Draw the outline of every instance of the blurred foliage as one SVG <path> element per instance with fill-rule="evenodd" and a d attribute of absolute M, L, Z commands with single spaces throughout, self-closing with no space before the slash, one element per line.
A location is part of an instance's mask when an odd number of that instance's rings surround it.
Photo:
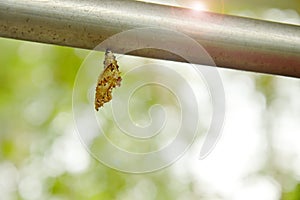
<path fill-rule="evenodd" d="M 298 184 L 292 191 L 284 193 L 282 196 L 282 200 L 299 200 L 300 196 L 300 184 Z"/>
<path fill-rule="evenodd" d="M 139 175 L 121 173 L 106 167 L 89 157 L 88 166 L 75 170 L 58 162 L 53 162 L 58 158 L 51 159 L 51 153 L 58 140 L 63 137 L 69 131 L 67 125 L 72 123 L 72 92 L 75 76 L 83 60 L 90 51 L 6 39 L 0 38 L 0 45 L 0 172 L 0 199 L 88 199 L 94 200 L 103 199 L 183 199 L 183 194 L 185 199 L 205 199 L 205 195 L 201 194 L 194 189 L 195 179 L 192 174 L 186 173 L 183 178 L 175 174 L 168 168 L 155 173 Z M 253 9 L 258 10 L 274 7 L 285 9 L 294 9 L 300 12 L 299 0 L 279 1 L 262 0 L 244 1 L 231 0 L 229 1 L 210 1 L 211 9 L 220 12 L 220 4 L 223 5 L 222 12 L 229 13 L 233 10 Z M 271 76 L 261 76 L 256 79 L 256 89 L 264 94 L 268 104 L 273 101 L 273 81 Z M 282 200 L 300 200 L 300 188 L 299 184 L 289 191 L 283 191 Z M 149 102 L 141 107 L 147 107 L 156 102 Z M 62 145 L 61 152 L 65 151 L 66 146 Z M 273 168 L 275 178 L 278 172 Z M 76 144 L 73 148 L 79 148 Z"/>
<path fill-rule="evenodd" d="M 58 158 L 50 159 L 52 151 L 59 141 L 68 131 L 67 125 L 72 123 L 72 92 L 75 76 L 84 58 L 89 51 L 13 40 L 7 39 L 0 39 L 1 50 L 0 59 L 0 79 L 1 83 L 0 92 L 0 185 L 4 184 L 1 175 L 1 164 L 5 170 L 11 171 L 18 170 L 12 174 L 17 180 L 10 190 L 0 189 L 0 199 L 130 199 L 134 198 L 139 199 L 174 199 L 182 193 L 189 193 L 196 198 L 197 194 L 193 194 L 192 190 L 189 186 L 192 180 L 183 183 L 175 177 L 167 169 L 154 174 L 134 175 L 121 173 L 106 167 L 93 159 L 90 159 L 88 168 L 73 172 L 67 169 L 60 163 L 47 163 L 56 161 Z M 40 191 L 34 187 L 34 182 L 28 181 L 36 178 L 41 187 Z M 65 147 L 63 143 L 58 154 L 63 154 Z M 73 157 L 79 156 L 74 153 Z"/>

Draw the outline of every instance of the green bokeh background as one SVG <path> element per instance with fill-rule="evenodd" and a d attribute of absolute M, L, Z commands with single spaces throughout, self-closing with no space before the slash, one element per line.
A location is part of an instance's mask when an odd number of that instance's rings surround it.
<path fill-rule="evenodd" d="M 54 144 L 71 128 L 65 125 L 73 125 L 72 106 L 72 91 L 76 74 L 85 57 L 90 52 L 85 50 L 0 38 L 0 176 L 4 181 L 0 182 L 0 194 L 7 199 L 92 199 L 170 199 L 224 199 L 216 191 L 208 194 L 204 191 L 209 190 L 203 183 L 203 191 L 195 191 L 196 177 L 187 171 L 183 175 L 179 175 L 169 168 L 164 169 L 154 173 L 138 175 L 122 173 L 109 168 L 101 164 L 92 158 L 88 159 L 88 166 L 83 170 L 72 171 L 65 168 L 58 172 L 47 172 L 49 164 L 45 164 L 45 159 L 49 155 Z M 222 12 L 229 13 L 245 10 L 250 10 L 257 14 L 257 18 L 260 18 L 260 13 L 269 8 L 292 9 L 300 12 L 300 2 L 296 0 L 283 1 L 257 0 L 249 1 L 223 0 L 224 8 Z M 254 75 L 257 89 L 263 93 L 268 101 L 272 101 L 273 82 L 276 77 L 260 75 Z M 280 171 L 267 165 L 264 173 L 271 173 L 280 184 L 284 184 L 286 179 L 295 180 L 294 176 Z M 300 183 L 288 191 L 282 190 L 282 200 L 300 200 Z M 208 2 L 210 9 L 220 12 L 220 4 L 217 0 Z M 146 107 L 156 102 L 149 102 Z M 230 72 L 235 74 L 244 72 Z M 51 165 L 60 165 L 55 163 Z"/>

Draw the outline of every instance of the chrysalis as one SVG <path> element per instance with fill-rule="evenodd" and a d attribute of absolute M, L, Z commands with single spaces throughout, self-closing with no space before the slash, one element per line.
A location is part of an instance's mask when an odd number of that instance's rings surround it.
<path fill-rule="evenodd" d="M 116 59 L 112 51 L 108 50 L 106 50 L 105 55 L 105 59 L 103 63 L 104 65 L 104 69 L 102 73 L 99 76 L 96 88 L 95 99 L 95 108 L 98 112 L 100 106 L 101 107 L 102 107 L 104 103 L 109 102 L 112 98 L 112 89 L 116 87 L 116 86 L 120 86 L 121 80 L 122 80 L 120 74 L 119 67 L 117 63 Z"/>

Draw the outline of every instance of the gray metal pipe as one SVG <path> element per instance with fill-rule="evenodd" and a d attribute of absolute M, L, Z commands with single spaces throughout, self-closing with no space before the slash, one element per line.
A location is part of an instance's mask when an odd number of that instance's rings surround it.
<path fill-rule="evenodd" d="M 117 33 L 134 28 L 153 27 L 160 27 L 179 31 L 193 38 L 204 47 L 214 60 L 217 66 L 228 68 L 294 77 L 300 77 L 300 27 L 297 26 L 263 21 L 205 12 L 198 12 L 187 9 L 127 0 L 11 0 L 0 0 L 0 36 L 10 38 L 88 49 L 92 49 L 107 38 Z M 145 49 L 132 52 L 133 55 L 178 61 L 185 61 L 181 58 L 155 49 Z M 126 43 L 121 45 L 130 45 L 131 40 Z M 160 34 L 155 36 L 160 39 Z"/>

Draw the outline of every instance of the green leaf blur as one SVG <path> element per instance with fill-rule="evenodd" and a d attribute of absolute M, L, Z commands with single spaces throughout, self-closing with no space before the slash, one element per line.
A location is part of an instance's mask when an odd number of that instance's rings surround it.
<path fill-rule="evenodd" d="M 72 199 L 76 200 L 87 199 L 91 200 L 124 199 L 153 199 L 162 200 L 185 199 L 224 199 L 218 192 L 211 191 L 208 185 L 200 180 L 191 172 L 182 168 L 167 168 L 154 173 L 135 175 L 118 172 L 103 165 L 93 158 L 87 153 L 83 155 L 81 162 L 73 161 L 72 157 L 78 155 L 68 155 L 71 162 L 66 162 L 60 156 L 60 152 L 67 152 L 68 148 L 84 148 L 75 132 L 72 111 L 72 92 L 76 74 L 82 63 L 90 51 L 44 44 L 0 38 L 0 194 L 0 199 L 12 200 L 17 199 L 40 199 L 63 200 Z M 282 200 L 300 200 L 300 189 L 299 182 L 293 173 L 280 170 L 275 164 L 275 153 L 269 150 L 264 168 L 260 173 L 271 175 L 280 185 Z M 227 2 L 222 11 L 228 13 L 253 9 L 259 19 L 259 13 L 268 8 L 275 7 L 282 9 L 294 9 L 300 13 L 299 1 L 265 1 L 235 1 Z M 255 86 L 257 91 L 261 92 L 266 100 L 268 107 L 276 97 L 274 93 L 274 77 L 261 75 L 246 74 L 255 80 Z M 143 116 L 144 111 L 146 111 L 159 100 L 162 95 L 152 88 L 150 92 L 151 97 L 147 101 L 137 102 L 133 115 L 136 119 Z M 219 1 L 212 1 L 210 5 L 211 9 L 221 13 Z M 141 143 L 137 148 L 147 151 L 152 148 Z M 269 133 L 271 130 L 267 128 L 266 141 L 273 140 Z M 175 100 L 168 96 L 164 96 L 166 103 Z M 101 143 L 95 143 L 95 148 L 101 149 Z M 99 61 L 99 70 L 102 62 L 102 57 Z M 243 72 L 230 72 L 236 74 Z M 266 124 L 272 122 L 267 120 Z M 134 81 L 136 77 L 129 81 Z"/>

